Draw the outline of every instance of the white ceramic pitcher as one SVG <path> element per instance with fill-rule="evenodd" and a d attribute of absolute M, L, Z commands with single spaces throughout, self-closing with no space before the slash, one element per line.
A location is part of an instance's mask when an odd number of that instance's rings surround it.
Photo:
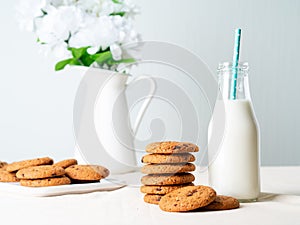
<path fill-rule="evenodd" d="M 127 102 L 125 92 L 127 86 L 128 75 L 105 70 L 91 68 L 86 73 L 81 83 L 84 88 L 84 102 L 86 110 L 81 111 L 81 116 L 84 122 L 86 114 L 93 108 L 93 117 L 94 127 L 89 126 L 87 129 L 81 129 L 81 132 L 75 132 L 76 138 L 83 132 L 89 132 L 94 129 L 98 140 L 97 144 L 94 139 L 90 142 L 94 142 L 93 146 L 88 146 L 89 144 L 89 135 L 81 139 L 80 143 L 77 147 L 76 154 L 76 158 L 82 163 L 96 163 L 107 167 L 113 173 L 122 173 L 131 171 L 135 169 L 137 164 L 135 150 L 133 142 L 135 134 L 140 124 L 142 118 L 152 98 L 155 88 L 155 82 L 150 77 L 140 76 L 132 81 L 132 83 L 142 79 L 146 79 L 150 81 L 150 91 L 139 112 L 133 130 L 131 127 Z"/>

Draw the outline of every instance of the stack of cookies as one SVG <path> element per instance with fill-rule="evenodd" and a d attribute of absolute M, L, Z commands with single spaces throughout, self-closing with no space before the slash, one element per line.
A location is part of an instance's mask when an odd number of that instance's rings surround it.
<path fill-rule="evenodd" d="M 16 182 L 20 181 L 21 186 L 35 187 L 39 187 L 52 186 L 62 185 L 74 183 L 84 183 L 97 182 L 109 175 L 109 170 L 101 166 L 97 165 L 77 165 L 77 160 L 73 159 L 68 159 L 58 162 L 54 164 L 52 159 L 48 157 L 43 157 L 45 158 L 40 158 L 28 160 L 25 160 L 8 164 L 0 163 L 0 182 Z"/>
<path fill-rule="evenodd" d="M 142 162 L 146 164 L 142 167 L 141 172 L 146 174 L 148 174 L 142 177 L 141 181 L 143 185 L 140 189 L 142 193 L 145 193 L 144 200 L 145 202 L 153 204 L 158 204 L 161 198 L 166 194 L 177 189 L 187 186 L 191 186 L 195 185 L 192 183 L 195 179 L 194 175 L 189 172 L 195 171 L 195 165 L 190 162 L 195 161 L 195 156 L 192 155 L 191 152 L 199 152 L 199 147 L 191 143 L 183 142 L 179 142 L 169 141 L 167 142 L 158 142 L 147 145 L 145 151 L 149 153 L 142 158 Z"/>

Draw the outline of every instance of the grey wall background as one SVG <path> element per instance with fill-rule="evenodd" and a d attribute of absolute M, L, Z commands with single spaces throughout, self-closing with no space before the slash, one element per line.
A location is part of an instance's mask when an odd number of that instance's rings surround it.
<path fill-rule="evenodd" d="M 165 41 L 177 44 L 192 51 L 205 61 L 214 72 L 220 61 L 229 61 L 232 57 L 233 30 L 237 27 L 243 28 L 241 60 L 248 61 L 251 67 L 250 78 L 253 103 L 260 123 L 262 142 L 261 156 L 263 165 L 300 165 L 300 149 L 298 144 L 300 136 L 300 95 L 299 91 L 300 79 L 298 64 L 300 56 L 300 1 L 294 0 L 225 0 L 199 0 L 179 1 L 169 0 L 159 1 L 135 0 L 141 6 L 142 14 L 136 18 L 138 29 L 143 35 L 144 40 L 154 40 Z M 0 63 L 1 67 L 0 96 L 0 159 L 10 161 L 44 155 L 49 155 L 58 159 L 71 156 L 73 151 L 74 141 L 72 123 L 72 107 L 74 98 L 82 73 L 78 70 L 70 69 L 57 73 L 53 71 L 55 59 L 50 56 L 45 57 L 38 53 L 38 49 L 32 34 L 20 31 L 14 17 L 15 1 L 4 1 L 0 10 L 1 31 L 0 42 L 1 46 Z"/>

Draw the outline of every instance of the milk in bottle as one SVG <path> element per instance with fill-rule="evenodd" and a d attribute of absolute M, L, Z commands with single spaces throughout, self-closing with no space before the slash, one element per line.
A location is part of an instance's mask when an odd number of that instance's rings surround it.
<path fill-rule="evenodd" d="M 217 99 L 209 126 L 208 132 L 209 174 L 209 184 L 221 195 L 227 195 L 235 197 L 243 201 L 252 201 L 256 200 L 260 192 L 259 171 L 259 128 L 254 113 L 249 91 L 248 78 L 248 63 L 239 63 L 237 70 L 237 80 L 236 99 L 230 99 L 230 88 L 232 76 L 232 63 L 223 63 L 219 65 L 218 77 L 219 81 L 219 94 Z"/>

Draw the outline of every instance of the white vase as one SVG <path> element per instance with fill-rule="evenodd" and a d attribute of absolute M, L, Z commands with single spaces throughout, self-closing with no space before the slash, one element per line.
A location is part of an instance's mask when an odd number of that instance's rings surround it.
<path fill-rule="evenodd" d="M 137 165 L 135 149 L 133 142 L 135 133 L 140 123 L 144 113 L 151 100 L 155 88 L 155 84 L 150 77 L 140 77 L 137 79 L 149 79 L 151 86 L 149 96 L 144 102 L 141 108 L 136 121 L 134 129 L 131 128 L 130 120 L 125 92 L 128 75 L 114 72 L 113 71 L 90 68 L 85 74 L 78 89 L 74 105 L 74 130 L 76 141 L 75 156 L 80 163 L 99 164 L 108 168 L 112 174 L 123 173 L 135 170 Z"/>

